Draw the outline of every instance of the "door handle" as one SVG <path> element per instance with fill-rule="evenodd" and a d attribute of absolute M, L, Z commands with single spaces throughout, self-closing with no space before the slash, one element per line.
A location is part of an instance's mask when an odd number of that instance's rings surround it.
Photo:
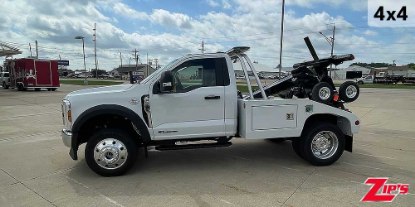
<path fill-rule="evenodd" d="M 205 99 L 207 100 L 220 99 L 220 96 L 210 95 L 208 96 L 206 96 Z"/>

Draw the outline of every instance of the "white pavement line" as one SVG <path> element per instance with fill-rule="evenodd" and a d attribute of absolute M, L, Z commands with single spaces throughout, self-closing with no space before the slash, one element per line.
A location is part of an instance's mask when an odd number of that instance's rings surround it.
<path fill-rule="evenodd" d="M 36 177 L 33 177 L 27 180 L 35 180 L 40 178 L 44 178 L 54 175 L 63 173 L 76 168 L 78 167 L 74 166 L 72 167 L 71 167 L 64 169 L 59 170 L 49 173 L 45 175 L 41 175 Z"/>
<path fill-rule="evenodd" d="M 29 117 L 34 116 L 49 115 L 53 114 L 56 115 L 56 113 L 36 113 L 34 114 L 30 114 L 20 115 L 7 117 L 3 119 L 0 119 L 0 121 L 5 121 L 15 119 Z"/>
<path fill-rule="evenodd" d="M 2 141 L 11 141 L 15 139 L 21 138 L 25 138 L 30 137 L 41 135 L 51 135 L 57 133 L 55 134 L 60 134 L 60 131 L 56 130 L 52 130 L 50 131 L 43 132 L 37 133 L 33 133 L 33 134 L 17 136 L 6 138 L 4 138 L 0 139 L 0 143 Z"/>
<path fill-rule="evenodd" d="M 109 202 L 115 205 L 120 207 L 124 207 L 123 205 L 108 197 L 101 193 L 97 191 L 92 190 L 94 191 L 93 192 L 97 193 L 97 194 L 105 199 Z M 88 186 L 74 179 L 67 176 L 65 176 L 67 179 L 85 188 L 89 190 L 91 190 Z"/>
<path fill-rule="evenodd" d="M 384 156 L 378 156 L 362 153 L 353 152 L 355 153 L 353 154 L 357 154 L 367 156 L 378 158 L 382 158 L 396 160 L 398 159 L 396 158 Z"/>
<path fill-rule="evenodd" d="M 296 171 L 300 172 L 304 172 L 302 170 L 294 168 L 288 167 L 282 165 L 278 165 L 281 167 L 285 169 Z"/>
<path fill-rule="evenodd" d="M 232 203 L 223 199 L 220 199 L 221 201 L 227 204 L 232 205 L 236 205 Z"/>

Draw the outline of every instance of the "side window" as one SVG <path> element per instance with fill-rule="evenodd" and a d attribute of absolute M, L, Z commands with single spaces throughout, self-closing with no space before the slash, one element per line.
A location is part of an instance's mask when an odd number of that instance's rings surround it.
<path fill-rule="evenodd" d="M 224 86 L 224 67 L 226 67 L 226 62 L 224 58 L 208 58 L 206 59 L 201 59 L 191 60 L 183 63 L 177 67 L 172 71 L 175 79 L 174 87 L 174 91 L 179 93 L 186 92 L 202 87 Z"/>

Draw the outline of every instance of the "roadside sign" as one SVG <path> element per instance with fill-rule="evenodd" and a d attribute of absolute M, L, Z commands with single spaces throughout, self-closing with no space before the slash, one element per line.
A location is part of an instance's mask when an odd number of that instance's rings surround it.
<path fill-rule="evenodd" d="M 61 66 L 69 66 L 69 60 L 58 60 L 58 65 Z"/>

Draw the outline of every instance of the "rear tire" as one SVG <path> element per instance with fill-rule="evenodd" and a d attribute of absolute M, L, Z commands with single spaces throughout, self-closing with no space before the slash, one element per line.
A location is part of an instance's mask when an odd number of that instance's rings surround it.
<path fill-rule="evenodd" d="M 301 142 L 301 138 L 295 138 L 297 139 L 293 139 L 292 142 L 292 147 L 294 151 L 299 157 L 304 159 L 304 155 L 303 155 L 300 147 L 302 143 Z"/>
<path fill-rule="evenodd" d="M 339 91 L 339 95 L 340 99 L 346 102 L 351 102 L 356 101 L 360 94 L 360 89 L 358 85 L 355 82 L 351 81 L 347 81 L 340 85 Z"/>
<path fill-rule="evenodd" d="M 24 89 L 22 84 L 18 84 L 17 87 L 18 92 L 19 91 L 23 91 Z"/>
<path fill-rule="evenodd" d="M 10 87 L 5 83 L 7 82 L 3 82 L 2 85 L 3 89 L 8 89 Z"/>
<path fill-rule="evenodd" d="M 138 146 L 130 135 L 120 130 L 116 129 L 104 129 L 95 133 L 88 141 L 85 150 L 85 158 L 88 165 L 94 172 L 100 175 L 105 176 L 118 176 L 123 174 L 127 172 L 134 164 L 137 158 L 137 152 Z"/>
<path fill-rule="evenodd" d="M 330 123 L 321 123 L 317 123 L 311 127 L 307 127 L 305 132 L 303 133 L 302 140 L 298 143 L 299 153 L 304 156 L 302 157 L 313 165 L 319 166 L 323 166 L 330 165 L 335 162 L 340 158 L 343 153 L 345 145 L 345 140 L 344 135 L 341 131 L 336 125 Z"/>

